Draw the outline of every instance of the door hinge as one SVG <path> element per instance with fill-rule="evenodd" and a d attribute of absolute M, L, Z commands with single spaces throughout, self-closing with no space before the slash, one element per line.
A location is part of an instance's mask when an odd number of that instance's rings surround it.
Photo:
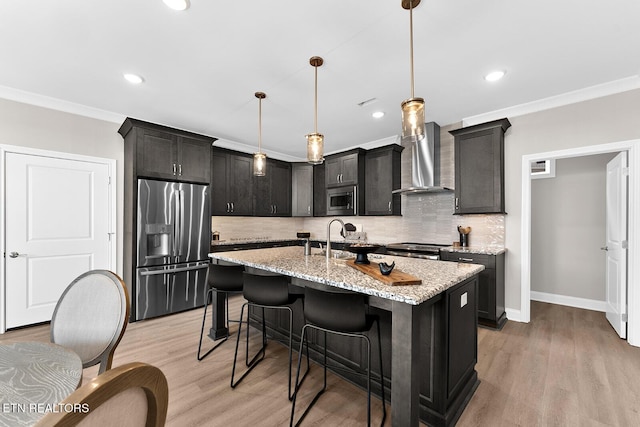
<path fill-rule="evenodd" d="M 624 313 L 626 314 L 622 314 L 621 316 L 621 320 L 624 322 L 628 322 L 628 314 Z"/>
<path fill-rule="evenodd" d="M 112 240 L 112 236 L 116 233 L 112 232 L 108 232 L 107 235 L 108 233 L 108 238 L 110 242 Z"/>
<path fill-rule="evenodd" d="M 622 250 L 623 249 L 628 249 L 628 242 L 627 240 L 623 240 L 621 243 Z"/>
<path fill-rule="evenodd" d="M 627 167 L 622 167 L 621 171 L 623 176 L 629 176 L 629 171 L 630 173 L 629 169 L 631 168 Z"/>

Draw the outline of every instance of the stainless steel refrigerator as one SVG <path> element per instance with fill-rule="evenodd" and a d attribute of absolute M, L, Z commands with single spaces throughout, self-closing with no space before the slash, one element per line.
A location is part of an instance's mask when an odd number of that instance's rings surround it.
<path fill-rule="evenodd" d="M 135 321 L 185 310 L 203 305 L 209 260 L 207 255 L 210 248 L 210 200 L 209 187 L 205 185 L 138 179 L 137 231 L 137 259 L 135 295 Z"/>

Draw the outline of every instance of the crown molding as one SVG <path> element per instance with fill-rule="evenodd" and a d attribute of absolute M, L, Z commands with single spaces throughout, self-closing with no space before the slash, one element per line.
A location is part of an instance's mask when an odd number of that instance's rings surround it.
<path fill-rule="evenodd" d="M 572 104 L 597 98 L 633 90 L 640 88 L 640 75 L 635 75 L 629 77 L 554 96 L 527 103 L 522 104 L 461 119 L 464 127 L 470 126 L 495 120 L 506 117 L 514 117 Z"/>
<path fill-rule="evenodd" d="M 127 116 L 119 114 L 74 103 L 42 95 L 24 91 L 17 89 L 4 86 L 0 86 L 0 98 L 32 105 L 95 119 L 121 124 Z"/>
<path fill-rule="evenodd" d="M 245 153 L 253 153 L 257 151 L 257 145 L 251 145 L 239 142 L 224 138 L 219 138 L 214 142 L 213 147 L 219 147 L 224 148 Z M 264 146 L 262 151 L 266 154 L 268 158 L 271 158 L 289 162 L 299 162 L 306 161 L 306 158 L 300 158 L 286 154 L 281 153 L 274 151 L 268 150 L 264 150 Z"/>

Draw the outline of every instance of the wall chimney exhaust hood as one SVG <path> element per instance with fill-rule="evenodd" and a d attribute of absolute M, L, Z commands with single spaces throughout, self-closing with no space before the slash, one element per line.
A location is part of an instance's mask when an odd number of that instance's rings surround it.
<path fill-rule="evenodd" d="M 434 193 L 443 192 L 450 192 L 454 189 L 440 186 L 440 126 L 434 122 L 425 123 L 425 134 L 421 139 L 407 138 L 401 141 L 401 145 L 405 148 L 405 152 L 409 152 L 411 156 L 411 186 L 392 191 L 396 194 Z"/>

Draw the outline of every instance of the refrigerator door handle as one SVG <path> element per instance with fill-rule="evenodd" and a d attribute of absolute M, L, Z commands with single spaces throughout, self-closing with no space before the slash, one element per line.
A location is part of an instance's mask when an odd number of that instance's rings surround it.
<path fill-rule="evenodd" d="M 180 242 L 180 229 L 179 225 L 180 219 L 179 196 L 178 190 L 174 192 L 174 196 L 175 194 L 174 203 L 174 233 L 173 252 L 173 256 L 177 258 L 178 254 L 178 250 Z"/>
<path fill-rule="evenodd" d="M 208 268 L 208 263 L 201 264 L 194 266 L 186 267 L 171 269 L 151 270 L 145 271 L 141 271 L 140 274 L 142 276 L 149 276 L 165 274 L 169 275 L 175 273 L 182 272 L 199 270 L 200 269 L 204 269 Z"/>
<path fill-rule="evenodd" d="M 186 233 L 185 230 L 185 203 L 184 190 L 179 190 L 180 210 L 180 243 L 178 256 L 183 256 L 183 250 L 185 242 L 184 241 Z"/>

